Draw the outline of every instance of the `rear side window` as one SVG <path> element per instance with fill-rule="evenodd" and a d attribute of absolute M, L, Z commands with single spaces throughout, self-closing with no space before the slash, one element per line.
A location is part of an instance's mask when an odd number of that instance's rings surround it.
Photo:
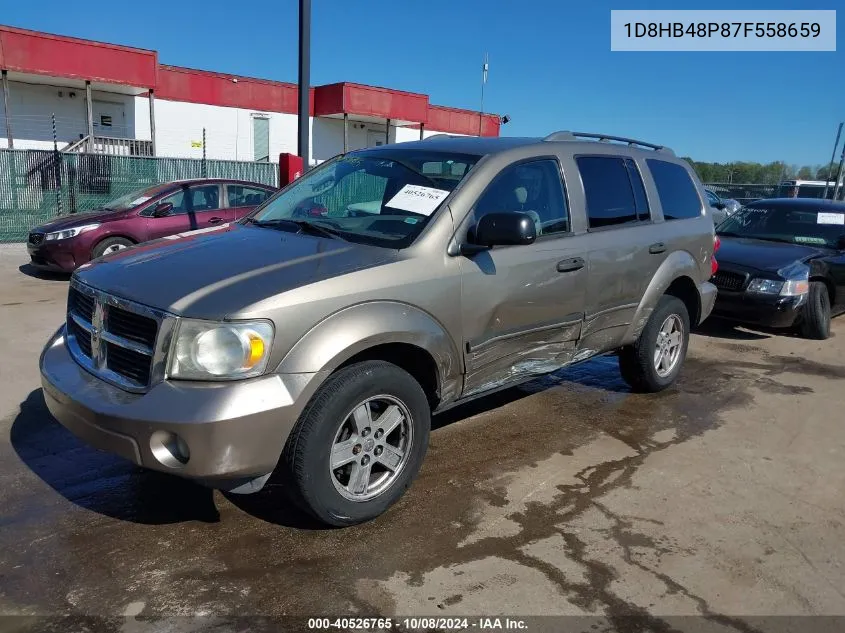
<path fill-rule="evenodd" d="M 578 156 L 576 160 L 584 187 L 589 225 L 591 229 L 638 222 L 649 219 L 649 211 L 643 183 L 636 165 L 631 159 L 607 156 Z"/>
<path fill-rule="evenodd" d="M 677 164 L 655 159 L 647 159 L 647 164 L 653 176 L 663 211 L 664 219 L 671 220 L 692 218 L 701 216 L 701 202 L 695 186 L 685 168 Z"/>
<path fill-rule="evenodd" d="M 271 194 L 268 191 L 254 187 L 228 184 L 227 189 L 228 203 L 229 207 L 256 206 L 264 201 Z"/>

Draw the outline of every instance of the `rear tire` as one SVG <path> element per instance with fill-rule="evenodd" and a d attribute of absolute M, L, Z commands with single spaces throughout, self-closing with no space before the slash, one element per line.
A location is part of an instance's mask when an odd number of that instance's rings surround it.
<path fill-rule="evenodd" d="M 134 245 L 132 241 L 126 238 L 120 237 L 110 237 L 99 242 L 92 250 L 92 259 L 96 259 L 104 255 L 119 251 Z"/>
<path fill-rule="evenodd" d="M 689 341 L 690 323 L 688 311 L 684 303 L 675 296 L 664 295 L 651 315 L 636 343 L 619 351 L 619 365 L 622 378 L 637 392 L 658 392 L 670 386 L 677 379 L 686 356 Z"/>
<path fill-rule="evenodd" d="M 347 526 L 373 519 L 385 511 L 402 496 L 417 474 L 427 449 L 430 429 L 430 407 L 423 389 L 411 375 L 397 366 L 383 361 L 366 361 L 343 368 L 327 379 L 310 401 L 289 437 L 279 465 L 287 479 L 292 482 L 294 501 L 319 520 L 333 526 Z"/>
<path fill-rule="evenodd" d="M 829 294 L 825 283 L 817 281 L 811 281 L 807 298 L 808 302 L 804 309 L 800 326 L 800 332 L 803 337 L 816 340 L 825 340 L 830 336 L 831 310 Z"/>

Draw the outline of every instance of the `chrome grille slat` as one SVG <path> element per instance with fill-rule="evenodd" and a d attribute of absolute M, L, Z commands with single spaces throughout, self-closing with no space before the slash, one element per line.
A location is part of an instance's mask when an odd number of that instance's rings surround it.
<path fill-rule="evenodd" d="M 67 327 L 69 348 L 74 359 L 85 369 L 103 379 L 129 391 L 145 391 L 155 379 L 163 377 L 163 355 L 157 346 L 160 331 L 164 330 L 162 344 L 166 343 L 172 331 L 172 323 L 166 322 L 165 313 L 91 288 L 72 278 L 68 301 Z"/>

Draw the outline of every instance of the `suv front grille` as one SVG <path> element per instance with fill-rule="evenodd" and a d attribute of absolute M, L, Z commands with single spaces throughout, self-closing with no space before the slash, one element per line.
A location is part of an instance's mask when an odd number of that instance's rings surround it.
<path fill-rule="evenodd" d="M 36 245 L 40 245 L 44 240 L 45 234 L 43 233 L 33 232 L 29 233 L 28 240 L 30 244 Z"/>
<path fill-rule="evenodd" d="M 739 291 L 743 289 L 747 280 L 748 275 L 722 270 L 720 268 L 712 278 L 712 283 L 720 290 Z"/>
<path fill-rule="evenodd" d="M 77 362 L 94 374 L 123 388 L 133 391 L 142 391 L 151 384 L 157 339 L 163 315 L 154 310 L 93 289 L 72 280 L 68 298 L 67 330 L 70 350 Z"/>

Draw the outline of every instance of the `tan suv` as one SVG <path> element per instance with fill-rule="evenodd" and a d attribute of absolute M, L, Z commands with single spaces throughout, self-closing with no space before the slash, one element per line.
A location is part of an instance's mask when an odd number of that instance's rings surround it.
<path fill-rule="evenodd" d="M 71 280 L 66 321 L 47 344 L 40 361 L 46 403 L 57 420 L 87 441 L 141 465 L 240 493 L 258 491 L 274 470 L 292 482 L 299 501 L 320 520 L 346 526 L 377 516 L 400 497 L 416 475 L 427 448 L 431 414 L 597 355 L 618 351 L 621 374 L 635 390 L 658 391 L 674 382 L 685 358 L 690 327 L 705 319 L 713 305 L 714 235 L 703 188 L 687 164 L 666 148 L 616 137 L 559 132 L 542 139 L 441 137 L 353 152 L 325 162 L 271 198 L 243 222 L 187 233 L 133 247 L 79 268 Z"/>

